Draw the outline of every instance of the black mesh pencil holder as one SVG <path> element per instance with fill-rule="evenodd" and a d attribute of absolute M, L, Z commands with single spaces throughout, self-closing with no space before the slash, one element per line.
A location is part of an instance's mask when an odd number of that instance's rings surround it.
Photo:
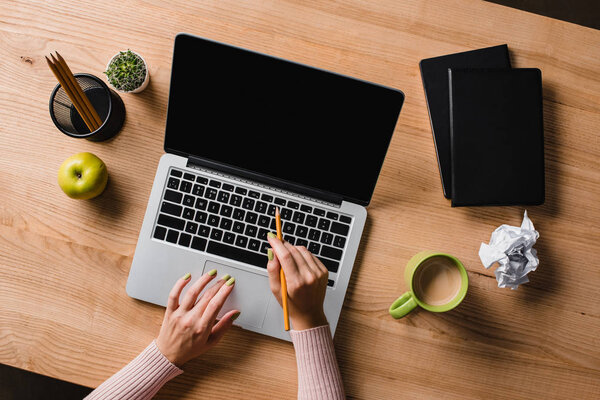
<path fill-rule="evenodd" d="M 99 78 L 90 74 L 81 73 L 73 75 L 98 113 L 103 123 L 99 128 L 91 133 L 68 96 L 60 84 L 55 87 L 51 95 L 49 105 L 50 114 L 54 123 L 59 130 L 70 137 L 87 139 L 96 142 L 110 139 L 118 133 L 124 123 L 125 115 L 125 107 L 123 101 L 116 92 L 111 89 Z"/>

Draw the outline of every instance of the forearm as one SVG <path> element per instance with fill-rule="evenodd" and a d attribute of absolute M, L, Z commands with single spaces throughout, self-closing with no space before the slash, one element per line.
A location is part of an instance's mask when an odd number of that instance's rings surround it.
<path fill-rule="evenodd" d="M 153 341 L 146 349 L 126 366 L 102 384 L 85 398 L 87 400 L 120 399 L 142 400 L 151 399 L 166 382 L 184 372 L 170 362 L 160 351 Z"/>
<path fill-rule="evenodd" d="M 336 400 L 345 398 L 343 385 L 335 354 L 333 343 L 328 325 L 300 331 L 291 331 L 290 334 L 295 347 L 298 370 L 298 400 L 331 399 Z"/>

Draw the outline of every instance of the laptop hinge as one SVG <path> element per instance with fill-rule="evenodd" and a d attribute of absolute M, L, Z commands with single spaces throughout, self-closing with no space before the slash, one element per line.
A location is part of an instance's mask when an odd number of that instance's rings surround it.
<path fill-rule="evenodd" d="M 341 196 L 336 195 L 316 189 L 303 186 L 238 168 L 191 156 L 188 157 L 187 167 L 220 175 L 232 179 L 249 184 L 261 186 L 265 188 L 278 191 L 287 194 L 304 198 L 308 200 L 319 202 L 329 206 L 340 207 L 343 200 Z"/>

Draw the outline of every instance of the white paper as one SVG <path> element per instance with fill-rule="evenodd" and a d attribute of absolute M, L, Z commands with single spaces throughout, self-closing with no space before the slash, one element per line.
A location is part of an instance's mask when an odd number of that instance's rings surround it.
<path fill-rule="evenodd" d="M 521 284 L 528 282 L 527 274 L 532 271 L 535 271 L 539 263 L 536 250 L 532 248 L 540 235 L 535 229 L 525 210 L 523 221 L 521 227 L 517 227 L 508 225 L 502 225 L 495 230 L 492 234 L 489 244 L 482 243 L 479 251 L 479 255 L 482 262 L 486 269 L 489 269 L 494 263 L 498 262 L 499 266 L 495 271 L 497 281 L 500 288 L 509 287 L 514 290 Z"/>

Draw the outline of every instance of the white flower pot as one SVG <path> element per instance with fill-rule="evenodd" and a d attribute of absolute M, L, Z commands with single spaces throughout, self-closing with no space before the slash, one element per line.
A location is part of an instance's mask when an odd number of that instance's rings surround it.
<path fill-rule="evenodd" d="M 113 86 L 107 78 L 108 83 L 110 87 L 117 91 L 121 93 L 130 93 L 132 94 L 141 92 L 148 86 L 150 78 L 148 65 L 144 58 L 138 53 L 134 51 L 130 51 L 139 57 L 143 62 L 146 67 L 146 71 L 145 78 L 141 86 L 131 91 L 124 91 L 117 88 Z M 113 56 L 108 62 L 105 70 L 108 70 L 109 66 L 114 59 L 121 54 L 119 52 Z"/>

